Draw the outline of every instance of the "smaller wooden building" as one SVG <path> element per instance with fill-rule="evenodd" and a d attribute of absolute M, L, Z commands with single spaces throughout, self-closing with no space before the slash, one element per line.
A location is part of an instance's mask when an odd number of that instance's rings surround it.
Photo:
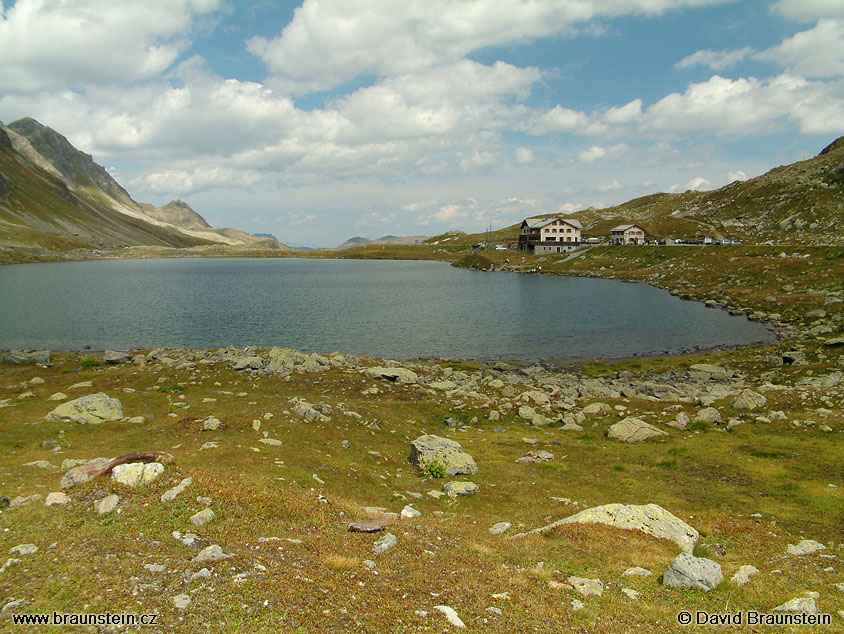
<path fill-rule="evenodd" d="M 646 238 L 646 231 L 640 226 L 633 224 L 615 226 L 611 229 L 610 244 L 615 245 L 640 245 L 645 244 Z"/>

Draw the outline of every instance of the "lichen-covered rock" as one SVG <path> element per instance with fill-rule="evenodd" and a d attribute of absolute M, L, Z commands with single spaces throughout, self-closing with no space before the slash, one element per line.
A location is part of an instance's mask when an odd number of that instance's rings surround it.
<path fill-rule="evenodd" d="M 127 486 L 133 487 L 147 484 L 158 478 L 164 471 L 164 466 L 160 463 L 156 462 L 146 463 L 138 462 L 118 465 L 112 470 L 112 479 Z"/>
<path fill-rule="evenodd" d="M 789 544 L 787 550 L 788 554 L 800 556 L 814 554 L 826 549 L 825 545 L 814 540 L 808 540 L 804 539 L 799 544 L 795 545 Z"/>
<path fill-rule="evenodd" d="M 118 364 L 129 363 L 131 359 L 130 354 L 122 351 L 106 350 L 103 355 L 103 359 L 105 363 L 110 364 Z"/>
<path fill-rule="evenodd" d="M 365 369 L 365 374 L 368 378 L 375 379 L 381 379 L 402 384 L 414 384 L 418 382 L 418 375 L 414 372 L 406 368 L 390 367 L 391 368 L 376 366 Z"/>
<path fill-rule="evenodd" d="M 693 378 L 722 380 L 730 378 L 730 372 L 723 367 L 711 364 L 694 364 L 689 369 L 689 375 Z"/>
<path fill-rule="evenodd" d="M 392 549 L 397 543 L 397 538 L 391 533 L 387 533 L 378 539 L 373 547 L 373 552 L 377 555 Z"/>
<path fill-rule="evenodd" d="M 63 419 L 70 419 L 77 423 L 88 424 L 95 424 L 123 419 L 123 410 L 122 405 L 118 399 L 109 397 L 106 393 L 98 393 L 85 396 L 63 403 L 51 411 L 45 418 L 48 422 L 59 421 Z"/>
<path fill-rule="evenodd" d="M 736 397 L 732 403 L 732 407 L 735 409 L 742 409 L 753 410 L 763 408 L 767 403 L 766 397 L 758 393 L 748 389 L 745 389 Z"/>
<path fill-rule="evenodd" d="M 625 530 L 637 530 L 658 538 L 670 540 L 678 545 L 686 553 L 692 552 L 699 538 L 699 532 L 657 504 L 639 505 L 624 505 L 616 503 L 591 508 L 537 529 L 515 536 L 520 537 L 532 534 L 542 533 L 562 525 L 577 523 L 598 523 Z"/>
<path fill-rule="evenodd" d="M 65 489 L 91 480 L 103 470 L 112 460 L 108 458 L 100 457 L 69 469 L 60 480 L 60 488 Z"/>
<path fill-rule="evenodd" d="M 774 611 L 781 612 L 815 614 L 819 614 L 819 610 L 815 599 L 808 597 L 798 597 L 790 600 L 774 608 Z"/>
<path fill-rule="evenodd" d="M 746 585 L 750 582 L 752 576 L 759 573 L 759 571 L 755 566 L 749 565 L 742 565 L 739 569 L 733 576 L 731 579 L 731 583 L 740 587 Z"/>
<path fill-rule="evenodd" d="M 663 585 L 670 588 L 689 588 L 701 590 L 708 592 L 718 587 L 723 581 L 722 569 L 718 563 L 709 559 L 696 557 L 684 552 L 677 556 L 663 576 Z"/>
<path fill-rule="evenodd" d="M 667 435 L 667 433 L 637 418 L 632 417 L 628 417 L 609 427 L 607 434 L 608 437 L 624 442 L 633 443 L 640 442 L 655 437 Z"/>
<path fill-rule="evenodd" d="M 456 441 L 434 435 L 428 434 L 415 439 L 411 444 L 410 463 L 418 466 L 422 465 L 437 464 L 443 467 L 447 475 L 471 475 L 477 473 L 478 467 L 471 455 L 463 451 L 462 446 Z"/>
<path fill-rule="evenodd" d="M 568 577 L 568 582 L 579 595 L 584 596 L 602 596 L 604 589 L 604 583 L 598 579 L 583 578 L 575 576 Z"/>
<path fill-rule="evenodd" d="M 50 363 L 51 357 L 51 351 L 49 350 L 34 351 L 12 350 L 6 356 L 6 362 L 14 364 L 19 364 L 32 362 L 37 363 Z"/>
<path fill-rule="evenodd" d="M 700 422 L 712 424 L 723 422 L 720 412 L 716 408 L 708 407 L 699 411 L 695 417 L 695 422 Z"/>
<path fill-rule="evenodd" d="M 447 494 L 452 493 L 459 496 L 470 496 L 475 494 L 478 492 L 479 488 L 476 483 L 467 481 L 453 481 L 443 485 L 443 491 Z"/>

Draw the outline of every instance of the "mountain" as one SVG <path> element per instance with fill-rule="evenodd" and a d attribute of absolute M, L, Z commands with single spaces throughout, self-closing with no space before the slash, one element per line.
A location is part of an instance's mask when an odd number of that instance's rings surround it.
<path fill-rule="evenodd" d="M 185 247 L 218 244 L 278 249 L 286 248 L 276 240 L 253 236 L 235 229 L 215 229 L 183 201 L 174 201 L 160 208 L 136 202 L 110 174 L 89 155 L 76 149 L 63 135 L 31 118 L 24 118 L 5 126 L 0 122 L 0 247 L 62 251 L 77 248 L 114 248 L 139 245 Z"/>
<path fill-rule="evenodd" d="M 359 236 L 351 237 L 335 249 L 339 250 L 362 246 L 383 244 L 400 245 L 410 245 L 421 244 L 427 240 L 429 236 L 402 236 L 387 235 L 374 239 L 370 239 Z"/>
<path fill-rule="evenodd" d="M 735 181 L 719 189 L 708 191 L 688 191 L 680 194 L 658 193 L 638 198 L 613 207 L 580 211 L 567 215 L 582 221 L 584 237 L 607 236 L 611 228 L 620 224 L 634 223 L 643 226 L 653 237 L 691 239 L 708 234 L 717 239 L 740 240 L 748 244 L 760 244 L 769 240 L 776 243 L 811 244 L 844 244 L 844 232 L 840 229 L 844 222 L 844 136 L 827 145 L 816 157 L 776 168 L 760 176 L 743 181 Z M 427 244 L 446 244 L 466 246 L 485 240 L 485 233 L 457 235 L 450 233 L 428 239 Z M 491 233 L 489 241 L 497 243 L 516 242 L 521 222 Z"/>

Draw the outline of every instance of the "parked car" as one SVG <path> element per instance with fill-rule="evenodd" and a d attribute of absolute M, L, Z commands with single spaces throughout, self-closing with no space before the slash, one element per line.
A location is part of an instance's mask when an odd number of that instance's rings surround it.
<path fill-rule="evenodd" d="M 507 247 L 503 245 L 496 245 L 495 250 L 498 251 L 503 251 L 507 250 Z"/>

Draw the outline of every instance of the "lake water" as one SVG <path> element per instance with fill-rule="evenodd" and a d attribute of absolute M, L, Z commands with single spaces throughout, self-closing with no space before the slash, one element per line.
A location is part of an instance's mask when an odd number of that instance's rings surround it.
<path fill-rule="evenodd" d="M 0 267 L 0 348 L 125 349 L 163 346 L 207 349 L 228 346 L 291 347 L 302 351 L 335 352 L 401 359 L 420 357 L 531 360 L 583 357 L 617 357 L 773 340 L 773 335 L 761 324 L 673 296 L 649 285 L 597 279 L 468 271 L 437 262 L 280 259 L 162 259 L 27 264 Z"/>

